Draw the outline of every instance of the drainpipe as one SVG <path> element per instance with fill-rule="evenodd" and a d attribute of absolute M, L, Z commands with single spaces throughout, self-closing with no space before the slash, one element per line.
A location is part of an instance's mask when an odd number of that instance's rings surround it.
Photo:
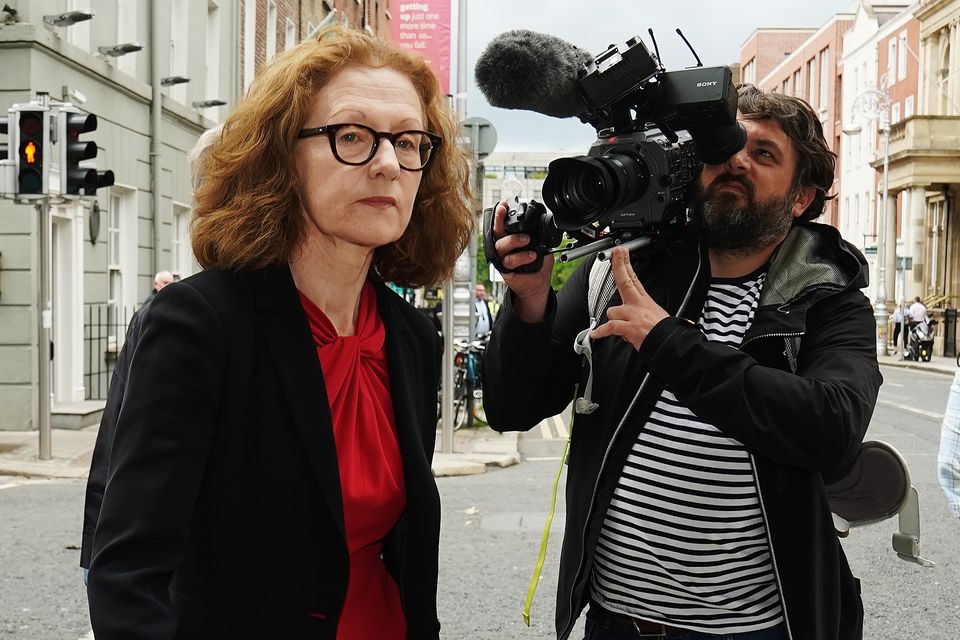
<path fill-rule="evenodd" d="M 162 270 L 160 262 L 160 248 L 159 244 L 161 224 L 160 220 L 161 150 L 162 98 L 160 80 L 161 76 L 160 41 L 160 13 L 161 3 L 157 0 L 150 0 L 150 13 L 151 17 L 150 36 L 151 43 L 150 50 L 151 80 L 152 90 L 150 140 L 150 157 L 151 177 L 150 181 L 151 195 L 153 263 L 150 276 Z"/>

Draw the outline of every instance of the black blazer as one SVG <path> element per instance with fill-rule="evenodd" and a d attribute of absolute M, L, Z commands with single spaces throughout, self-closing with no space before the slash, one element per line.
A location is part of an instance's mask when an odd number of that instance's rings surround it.
<path fill-rule="evenodd" d="M 106 483 L 110 451 L 132 358 L 132 354 L 139 340 L 142 319 L 155 294 L 153 292 L 142 305 L 132 316 L 128 325 L 123 345 L 115 364 L 98 430 L 86 486 L 84 512 L 81 543 L 80 566 L 89 569 L 92 552 L 94 534 L 99 515 Z"/>
<path fill-rule="evenodd" d="M 105 493 L 94 540 L 88 592 L 92 625 L 98 640 L 117 638 L 335 638 L 349 571 L 336 452 L 323 377 L 311 334 L 287 265 L 266 270 L 233 272 L 211 269 L 162 290 L 145 314 L 114 436 Z M 407 491 L 407 511 L 385 541 L 384 560 L 400 588 L 410 638 L 439 638 L 436 602 L 440 516 L 438 491 L 430 467 L 434 447 L 441 346 L 437 334 L 422 315 L 383 285 L 377 285 L 377 304 L 385 325 L 390 382 Z"/>

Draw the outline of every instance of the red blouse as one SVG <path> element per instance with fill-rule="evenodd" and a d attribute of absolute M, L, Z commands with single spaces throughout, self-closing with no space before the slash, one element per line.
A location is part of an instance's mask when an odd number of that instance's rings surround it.
<path fill-rule="evenodd" d="M 345 526 L 350 562 L 348 588 L 338 628 L 337 640 L 406 639 L 406 622 L 397 585 L 386 569 L 381 557 L 384 539 L 406 509 L 405 484 L 391 397 L 385 345 L 385 329 L 379 314 L 373 285 L 368 280 L 362 289 L 355 335 L 341 337 L 323 311 L 301 293 L 300 298 L 307 315 L 321 364 L 332 416 L 343 502 Z"/>

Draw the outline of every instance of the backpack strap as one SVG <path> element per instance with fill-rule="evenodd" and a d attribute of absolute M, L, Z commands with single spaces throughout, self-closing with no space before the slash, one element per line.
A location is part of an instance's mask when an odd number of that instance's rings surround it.
<path fill-rule="evenodd" d="M 584 356 L 589 368 L 588 378 L 584 390 L 583 396 L 576 399 L 575 409 L 578 414 L 590 414 L 600 406 L 592 400 L 593 369 L 592 362 L 592 350 L 590 334 L 596 327 L 616 288 L 610 261 L 596 259 L 593 264 L 589 273 L 587 299 L 590 316 L 590 323 L 588 328 L 580 332 L 575 339 L 574 348 L 575 352 Z"/>

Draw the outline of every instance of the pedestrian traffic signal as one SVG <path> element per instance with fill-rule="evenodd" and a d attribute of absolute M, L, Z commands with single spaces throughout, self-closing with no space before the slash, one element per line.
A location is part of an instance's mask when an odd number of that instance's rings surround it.
<path fill-rule="evenodd" d="M 49 159 L 45 156 L 49 140 L 49 111 L 45 108 L 34 108 L 28 105 L 14 112 L 17 122 L 16 135 L 17 161 L 17 196 L 48 195 L 48 180 Z"/>
<path fill-rule="evenodd" d="M 12 137 L 9 125 L 12 118 L 5 113 L 0 115 L 0 135 L 9 137 L 0 142 L 0 198 L 14 197 L 16 190 L 16 163 L 10 150 L 13 145 L 12 141 Z"/>
<path fill-rule="evenodd" d="M 97 157 L 98 150 L 95 141 L 80 141 L 79 135 L 94 132 L 98 127 L 97 117 L 73 108 L 61 107 L 58 123 L 59 142 L 61 143 L 60 156 L 62 195 L 66 196 L 77 195 L 94 195 L 97 189 L 114 185 L 114 176 L 112 171 L 98 171 L 93 168 L 81 168 L 79 162 Z"/>
<path fill-rule="evenodd" d="M 0 115 L 0 134 L 6 136 L 9 132 L 9 116 L 5 115 Z M 0 161 L 9 159 L 8 145 L 6 141 L 5 142 L 0 143 Z"/>

